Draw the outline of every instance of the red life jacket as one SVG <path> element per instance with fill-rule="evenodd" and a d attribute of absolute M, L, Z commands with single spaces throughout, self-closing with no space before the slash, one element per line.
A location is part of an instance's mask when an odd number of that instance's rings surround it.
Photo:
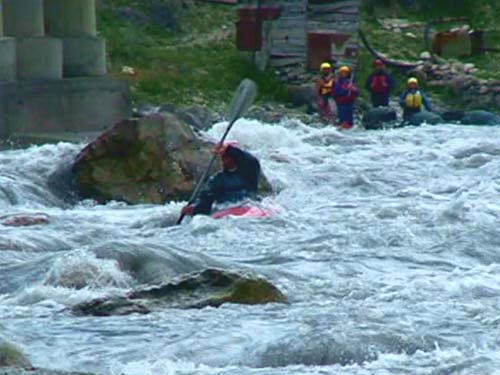
<path fill-rule="evenodd" d="M 386 76 L 382 74 L 377 74 L 372 77 L 370 88 L 373 93 L 384 94 L 389 92 L 389 83 Z"/>

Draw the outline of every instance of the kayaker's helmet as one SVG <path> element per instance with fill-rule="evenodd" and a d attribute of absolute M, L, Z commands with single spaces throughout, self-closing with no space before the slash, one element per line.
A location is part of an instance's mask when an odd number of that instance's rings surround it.
<path fill-rule="evenodd" d="M 375 59 L 373 63 L 373 66 L 376 68 L 381 68 L 385 66 L 385 64 L 383 60 L 379 59 Z"/>
<path fill-rule="evenodd" d="M 338 71 L 340 75 L 344 77 L 348 77 L 350 75 L 351 71 L 350 67 L 346 66 L 341 66 Z"/>
<path fill-rule="evenodd" d="M 224 170 L 231 171 L 236 169 L 237 165 L 234 159 L 225 152 L 224 153 L 220 155 L 221 164 L 223 169 Z M 239 148 L 240 145 L 238 141 L 225 141 L 223 145 L 227 147 L 228 146 L 236 148 Z"/>
<path fill-rule="evenodd" d="M 227 147 L 228 146 L 239 148 L 240 148 L 240 144 L 239 141 L 235 140 L 228 140 L 224 142 L 223 145 Z"/>
<path fill-rule="evenodd" d="M 330 71 L 332 70 L 332 66 L 331 64 L 327 62 L 323 62 L 320 66 L 320 70 L 321 72 Z"/>
<path fill-rule="evenodd" d="M 414 77 L 412 77 L 408 79 L 407 84 L 409 86 L 411 85 L 418 86 L 418 79 Z"/>

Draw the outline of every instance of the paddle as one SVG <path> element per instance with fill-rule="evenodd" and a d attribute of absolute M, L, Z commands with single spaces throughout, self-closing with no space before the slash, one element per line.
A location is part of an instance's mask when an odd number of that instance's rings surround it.
<path fill-rule="evenodd" d="M 233 97 L 231 102 L 229 114 L 229 123 L 222 137 L 217 145 L 222 145 L 225 139 L 233 125 L 242 115 L 252 103 L 257 93 L 257 89 L 256 85 L 252 80 L 244 79 L 240 84 Z M 217 156 L 214 153 L 206 169 L 195 188 L 187 204 L 192 204 L 196 199 L 203 184 Z M 176 224 L 179 225 L 182 221 L 185 215 L 181 214 Z"/>

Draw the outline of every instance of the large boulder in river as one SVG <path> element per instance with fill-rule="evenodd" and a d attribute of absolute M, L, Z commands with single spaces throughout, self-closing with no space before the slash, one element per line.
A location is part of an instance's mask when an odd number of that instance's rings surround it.
<path fill-rule="evenodd" d="M 202 308 L 208 306 L 217 307 L 225 303 L 254 304 L 263 304 L 272 302 L 287 303 L 287 298 L 279 289 L 264 279 L 244 276 L 215 269 L 208 269 L 201 272 L 187 275 L 177 281 L 146 289 L 134 291 L 123 296 L 103 298 L 81 303 L 73 307 L 73 312 L 79 315 L 89 315 L 100 316 L 123 315 L 134 313 L 148 313 L 162 309 L 171 308 Z"/>
<path fill-rule="evenodd" d="M 131 204 L 151 203 L 160 204 L 174 200 L 186 200 L 203 174 L 212 155 L 210 151 L 214 144 L 202 140 L 196 136 L 190 127 L 178 117 L 170 113 L 162 113 L 143 117 L 124 120 L 102 134 L 82 150 L 76 158 L 72 168 L 76 188 L 80 197 L 94 199 L 101 203 L 112 200 L 124 201 Z M 263 195 L 272 189 L 266 179 L 262 176 L 260 186 Z M 218 163 L 215 163 L 210 173 L 216 173 Z"/>
<path fill-rule="evenodd" d="M 34 368 L 30 362 L 20 349 L 16 346 L 0 338 L 0 368 L 5 367 L 14 367 L 28 369 Z M 0 374 L 2 371 L 0 369 Z"/>
<path fill-rule="evenodd" d="M 434 125 L 446 123 L 443 119 L 439 114 L 431 112 L 426 111 L 422 111 L 418 113 L 417 113 L 410 117 L 410 118 L 407 122 L 411 125 L 418 126 L 424 124 Z"/>
<path fill-rule="evenodd" d="M 392 108 L 388 107 L 375 107 L 367 110 L 364 114 L 362 120 L 363 127 L 366 129 L 381 129 L 397 120 L 397 115 L 396 111 Z"/>
<path fill-rule="evenodd" d="M 474 111 L 467 112 L 461 121 L 462 124 L 479 125 L 500 125 L 500 117 L 493 113 L 483 110 L 476 110 Z"/>

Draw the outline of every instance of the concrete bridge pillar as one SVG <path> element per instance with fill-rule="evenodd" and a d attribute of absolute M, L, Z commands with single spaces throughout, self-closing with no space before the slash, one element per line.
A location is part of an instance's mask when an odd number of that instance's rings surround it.
<path fill-rule="evenodd" d="M 3 10 L 3 5 L 2 0 L 0 0 L 0 37 L 3 37 L 3 19 L 4 15 Z"/>
<path fill-rule="evenodd" d="M 96 23 L 95 0 L 45 0 L 45 17 L 46 33 L 51 36 L 61 38 L 63 42 L 63 77 L 98 76 L 102 76 L 106 74 L 106 63 L 105 40 L 97 36 Z"/>
<path fill-rule="evenodd" d="M 44 36 L 43 4 L 43 0 L 3 0 L 3 15 L 4 31 L 5 35 L 15 37 L 27 37 Z"/>
<path fill-rule="evenodd" d="M 12 38 L 4 37 L 3 28 L 3 16 L 4 18 L 3 5 L 2 0 L 0 0 L 0 81 L 15 81 L 16 77 L 16 47 L 15 40 Z"/>
<path fill-rule="evenodd" d="M 44 28 L 43 0 L 3 0 L 3 13 L 4 35 L 16 38 L 17 79 L 21 80 L 62 79 L 62 41 L 54 38 L 45 37 Z"/>
<path fill-rule="evenodd" d="M 46 33 L 52 36 L 61 37 L 97 36 L 96 23 L 95 0 L 45 0 L 45 11 Z"/>

